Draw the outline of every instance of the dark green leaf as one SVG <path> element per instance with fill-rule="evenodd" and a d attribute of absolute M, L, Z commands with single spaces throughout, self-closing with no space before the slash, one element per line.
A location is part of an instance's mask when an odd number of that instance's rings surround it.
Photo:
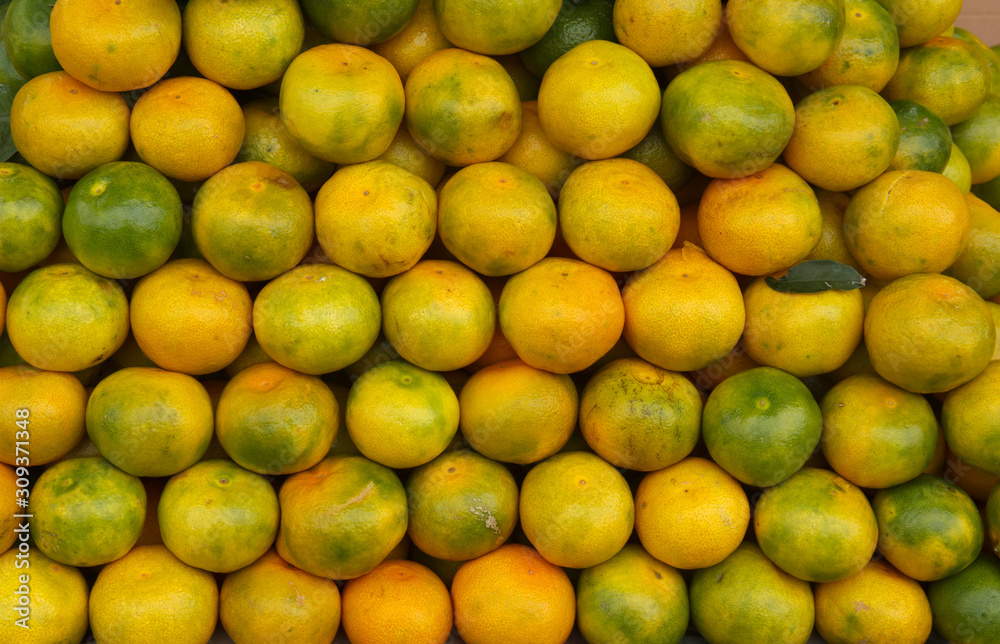
<path fill-rule="evenodd" d="M 811 260 L 799 264 L 791 268 L 785 275 L 778 279 L 769 276 L 765 278 L 766 284 L 775 291 L 789 293 L 813 293 L 831 290 L 851 290 L 860 288 L 865 285 L 865 278 L 854 268 L 833 260 Z"/>
<path fill-rule="evenodd" d="M 10 128 L 10 111 L 14 95 L 16 91 L 4 85 L 0 84 L 0 162 L 4 162 L 14 155 L 16 151 L 11 135 Z"/>

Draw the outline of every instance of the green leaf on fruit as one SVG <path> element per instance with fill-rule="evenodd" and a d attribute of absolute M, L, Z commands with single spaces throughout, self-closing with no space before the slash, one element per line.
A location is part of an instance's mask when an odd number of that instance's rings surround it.
<path fill-rule="evenodd" d="M 865 278 L 855 269 L 842 263 L 832 260 L 810 260 L 799 264 L 789 269 L 785 275 L 777 279 L 771 276 L 765 277 L 766 284 L 775 291 L 787 293 L 814 293 L 832 290 L 850 290 L 862 288 L 865 284 Z"/>

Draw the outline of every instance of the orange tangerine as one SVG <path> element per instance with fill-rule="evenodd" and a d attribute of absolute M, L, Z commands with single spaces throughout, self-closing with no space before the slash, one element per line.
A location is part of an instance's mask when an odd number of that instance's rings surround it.
<path fill-rule="evenodd" d="M 575 619 L 576 600 L 572 583 L 561 568 L 550 563 L 531 547 L 519 544 L 507 544 L 488 554 L 464 563 L 455 575 L 451 588 L 456 630 L 467 644 L 486 644 L 490 642 L 536 641 L 541 642 L 564 642 L 569 638 Z"/>
<path fill-rule="evenodd" d="M 780 164 L 775 164 L 752 175 L 736 179 L 715 179 L 706 190 L 698 208 L 698 229 L 706 251 L 714 260 L 736 273 L 757 276 L 771 274 L 789 268 L 804 259 L 818 243 L 822 230 L 822 216 L 816 195 L 806 181 L 790 169 Z"/>
<path fill-rule="evenodd" d="M 251 301 L 246 286 L 224 276 L 202 259 L 180 259 L 171 261 L 141 279 L 133 288 L 130 311 L 133 334 L 142 352 L 161 368 L 193 375 L 202 375 L 223 369 L 235 360 L 243 350 L 251 334 Z"/>
<path fill-rule="evenodd" d="M 142 2 L 63 0 L 57 8 L 53 6 L 49 27 L 52 40 L 52 49 L 61 66 L 80 81 L 96 89 L 111 92 L 122 92 L 148 87 L 158 81 L 174 63 L 180 50 L 182 27 L 181 13 L 177 4 L 170 0 L 150 0 Z"/>
<path fill-rule="evenodd" d="M 103 164 L 118 160 L 125 152 L 129 142 L 129 107 L 120 94 L 93 89 L 62 70 L 33 78 L 17 91 L 10 108 L 10 131 L 14 145 L 27 162 L 40 171 L 57 178 L 77 179 Z"/>
<path fill-rule="evenodd" d="M 645 475 L 638 486 L 635 498 L 636 531 L 643 547 L 660 560 L 676 568 L 695 569 L 716 565 L 730 555 L 741 543 L 748 528 L 751 514 L 749 502 L 738 481 L 713 462 L 699 457 L 690 457 L 660 470 Z"/>
<path fill-rule="evenodd" d="M 471 447 L 488 458 L 500 461 L 524 464 L 535 462 L 553 455 L 565 445 L 577 424 L 579 396 L 572 379 L 566 375 L 556 374 L 532 367 L 517 359 L 513 359 L 488 366 L 474 373 L 460 392 L 460 430 Z"/>
<path fill-rule="evenodd" d="M 341 168 L 322 187 L 316 197 L 316 233 L 321 247 L 331 261 L 353 272 L 369 277 L 389 277 L 411 269 L 429 247 L 436 231 L 437 200 L 433 187 L 426 181 L 403 168 L 382 160 L 376 160 Z"/>
<path fill-rule="evenodd" d="M 504 286 L 499 305 L 499 321 L 504 334 L 519 357 L 529 365 L 557 373 L 572 373 L 589 367 L 614 346 L 622 334 L 625 314 L 621 295 L 614 279 L 606 271 L 577 260 L 550 257 L 511 277 Z"/>
<path fill-rule="evenodd" d="M 432 53 L 452 46 L 442 32 L 435 14 L 432 0 L 419 0 L 413 16 L 397 34 L 386 40 L 374 43 L 370 46 L 371 50 L 389 60 L 398 73 L 402 82 L 406 82 L 409 74 L 421 60 Z"/>
<path fill-rule="evenodd" d="M 728 270 L 715 262 L 699 248 L 689 244 L 682 248 L 670 250 L 658 263 L 631 275 L 622 290 L 622 298 L 625 309 L 624 338 L 640 357 L 660 367 L 675 371 L 686 371 L 704 368 L 729 353 L 737 343 L 744 329 L 745 313 L 742 294 L 736 280 Z"/>
<path fill-rule="evenodd" d="M 443 644 L 450 638 L 453 622 L 453 612 L 450 594 L 441 579 L 428 568 L 416 562 L 403 560 L 386 560 L 365 575 L 348 581 L 343 590 L 343 627 L 350 641 L 355 644 L 405 644 L 418 641 L 430 644 Z"/>
<path fill-rule="evenodd" d="M 207 79 L 191 77 L 177 77 L 162 81 L 141 96 L 133 108 L 130 123 L 132 142 L 140 158 L 170 178 L 190 182 L 203 181 L 231 163 L 239 152 L 245 133 L 245 123 L 242 111 L 235 98 L 223 87 Z"/>
<path fill-rule="evenodd" d="M 616 36 L 619 42 L 637 53 L 652 67 L 660 67 L 687 62 L 702 56 L 714 42 L 722 24 L 722 4 L 716 0 L 695 0 L 691 2 L 667 4 L 645 0 L 622 0 L 615 3 L 613 18 Z"/>

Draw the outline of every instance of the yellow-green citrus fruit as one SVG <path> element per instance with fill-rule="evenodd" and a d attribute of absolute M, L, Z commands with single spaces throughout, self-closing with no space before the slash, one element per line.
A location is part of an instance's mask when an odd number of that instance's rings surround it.
<path fill-rule="evenodd" d="M 404 92 L 398 74 L 387 60 L 364 48 L 346 44 L 328 44 L 316 46 L 302 53 L 293 60 L 282 78 L 279 105 L 282 121 L 289 135 L 309 153 L 323 160 L 339 164 L 356 163 L 372 160 L 384 152 L 388 147 L 403 116 Z"/>
<path fill-rule="evenodd" d="M 951 37 L 937 37 L 925 43 L 901 50 L 898 68 L 881 94 L 888 100 L 907 99 L 913 100 L 932 110 L 950 127 L 971 117 L 984 102 L 989 94 L 990 84 L 990 71 L 986 59 L 969 43 Z"/>
<path fill-rule="evenodd" d="M 1000 639 L 1000 559 L 988 552 L 984 552 L 964 570 L 944 579 L 930 583 L 927 593 L 932 612 L 935 631 L 950 641 L 974 644 L 988 644 Z"/>
<path fill-rule="evenodd" d="M 639 544 L 627 544 L 611 559 L 581 572 L 577 585 L 577 625 L 587 642 L 656 642 L 664 644 L 677 644 L 683 637 L 689 621 L 689 603 L 686 584 L 678 571 L 652 557 Z"/>
<path fill-rule="evenodd" d="M 873 297 L 866 313 L 864 336 L 867 350 L 877 374 L 891 382 L 917 394 L 948 391 L 971 380 L 986 368 L 992 358 L 997 335 L 991 313 L 982 299 L 975 291 L 953 278 L 931 273 L 917 273 L 897 279 L 881 290 Z"/>
<path fill-rule="evenodd" d="M 680 461 L 694 449 L 700 433 L 702 402 L 697 390 L 690 380 L 680 374 L 662 369 L 638 358 L 623 358 L 607 363 L 593 375 L 584 388 L 580 400 L 580 428 L 587 443 L 596 453 L 614 466 L 640 471 L 658 470 Z"/>
<path fill-rule="evenodd" d="M 692 623 L 708 641 L 729 644 L 772 644 L 779 641 L 788 644 L 805 644 L 812 632 L 815 616 L 813 594 L 809 583 L 787 574 L 770 561 L 753 542 L 744 542 L 725 560 L 713 566 L 695 571 L 689 585 Z"/>
<path fill-rule="evenodd" d="M 441 373 L 424 370 L 403 360 L 389 360 L 366 370 L 351 386 L 346 409 L 346 426 L 353 442 L 362 454 L 373 461 L 394 469 L 406 469 L 427 463 L 444 451 L 457 433 L 459 421 L 459 400 Z"/>
<path fill-rule="evenodd" d="M 100 276 L 79 264 L 54 264 L 34 270 L 18 284 L 7 303 L 6 330 L 14 349 L 25 361 L 39 369 L 57 371 L 78 371 L 103 362 L 123 344 L 129 331 L 129 305 L 121 286 L 116 282 Z"/>
<path fill-rule="evenodd" d="M 521 526 L 530 542 L 547 561 L 565 567 L 586 568 L 605 562 L 620 551 L 631 535 L 634 524 L 634 504 L 627 481 L 615 468 L 596 455 L 586 452 L 565 452 L 551 457 L 534 466 L 525 477 L 521 490 L 519 511 Z"/>
<path fill-rule="evenodd" d="M 776 79 L 753 65 L 740 61 L 721 60 L 707 62 L 684 71 L 670 83 L 663 94 L 661 121 L 667 141 L 681 159 L 707 176 L 719 178 L 743 177 L 767 168 L 781 153 L 793 135 L 795 119 L 794 106 L 787 92 Z"/>
<path fill-rule="evenodd" d="M 10 616 L 0 624 L 0 638 L 25 644 L 48 644 L 54 642 L 82 642 L 88 628 L 88 587 L 85 578 L 77 568 L 58 563 L 37 550 L 26 552 L 15 547 L 7 550 L 0 556 L 0 584 L 10 589 L 0 602 L 0 609 Z M 23 541 L 24 548 L 30 543 Z"/>
<path fill-rule="evenodd" d="M 171 477 L 164 488 L 157 509 L 159 526 L 164 545 L 179 559 L 189 565 L 212 572 L 228 573 L 248 566 L 261 557 L 272 545 L 278 530 L 279 508 L 277 494 L 269 481 L 257 474 L 248 471 L 228 460 L 207 460 Z"/>
<path fill-rule="evenodd" d="M 119 370 L 100 381 L 89 397 L 86 418 L 88 435 L 101 454 L 117 467 L 134 476 L 151 477 L 170 476 L 188 468 L 202 458 L 213 435 L 212 403 L 203 385 L 189 375 L 147 367 L 135 367 Z"/>
<path fill-rule="evenodd" d="M 859 85 L 877 92 L 881 91 L 896 71 L 899 58 L 899 37 L 891 16 L 876 0 L 845 0 L 846 21 L 841 37 L 832 54 L 818 68 L 797 77 L 809 89 L 818 89 L 835 85 Z"/>
<path fill-rule="evenodd" d="M 900 573 L 886 562 L 875 559 L 857 574 L 844 580 L 817 584 L 814 588 L 817 630 L 827 644 L 845 644 L 861 641 L 895 641 L 901 644 L 925 644 L 932 629 L 932 613 L 926 594 L 920 584 Z"/>
<path fill-rule="evenodd" d="M 317 375 L 340 370 L 361 358 L 376 341 L 381 323 L 381 308 L 374 290 L 363 278 L 337 266 L 317 264 L 297 267 L 268 283 L 256 298 L 253 310 L 253 325 L 256 336 L 262 347 L 271 358 L 285 366 L 309 374 Z"/>
<path fill-rule="evenodd" d="M 983 524 L 975 503 L 962 489 L 940 477 L 922 473 L 909 482 L 877 492 L 872 502 L 879 529 L 879 549 L 889 562 L 906 575 L 918 581 L 932 581 L 952 575 L 972 563 L 982 548 L 984 541 Z"/>
<path fill-rule="evenodd" d="M 481 556 L 499 547 L 511 536 L 518 519 L 518 487 L 514 478 L 506 467 L 472 451 L 462 450 L 446 452 L 430 462 L 415 469 L 406 482 L 406 493 L 409 504 L 409 518 L 408 533 L 414 545 L 429 556 L 448 561 L 464 561 Z"/>
<path fill-rule="evenodd" d="M 654 171 L 638 161 L 616 158 L 585 163 L 571 173 L 560 191 L 558 207 L 560 232 L 573 253 L 582 260 L 609 271 L 628 272 L 644 269 L 661 259 L 674 242 L 680 219 L 679 208 L 672 192 Z"/>
<path fill-rule="evenodd" d="M 844 30 L 846 20 L 844 0 L 730 0 L 726 8 L 727 23 L 734 42 L 753 62 L 764 70 L 777 76 L 795 76 L 809 72 L 818 67 L 833 54 Z"/>
<path fill-rule="evenodd" d="M 327 2 L 323 0 L 303 0 L 301 4 L 306 15 L 322 34 L 329 38 L 339 42 L 363 46 L 387 40 L 403 29 L 416 10 L 418 0 L 340 0 L 336 2 Z"/>
<path fill-rule="evenodd" d="M 1000 361 L 992 360 L 981 373 L 967 383 L 950 391 L 946 397 L 941 413 L 943 431 L 951 451 L 965 462 L 995 476 L 1000 476 L 1000 426 L 998 422 L 1000 418 Z"/>
<path fill-rule="evenodd" d="M 221 587 L 219 600 L 220 620 L 227 633 L 236 644 L 251 644 L 257 641 L 261 633 L 280 633 L 289 639 L 296 638 L 305 644 L 323 644 L 334 639 L 341 620 L 341 597 L 335 581 L 302 571 L 285 561 L 273 550 L 269 550 L 265 555 L 245 568 L 226 575 Z"/>
<path fill-rule="evenodd" d="M 947 126 L 936 114 L 921 104 L 911 100 L 902 99 L 889 102 L 899 121 L 901 136 L 890 170 L 921 170 L 931 172 L 942 172 L 946 166 L 951 153 L 952 135 Z"/>
<path fill-rule="evenodd" d="M 451 166 L 463 166 L 496 160 L 512 146 L 520 132 L 522 119 L 521 99 L 510 75 L 498 62 L 486 56 L 459 49 L 450 48 L 435 52 L 417 64 L 408 77 L 405 88 L 405 126 L 416 142 L 434 158 Z"/>
<path fill-rule="evenodd" d="M 63 210 L 63 201 L 58 188 L 53 180 L 30 166 L 14 163 L 0 163 L 0 271 L 15 272 L 27 269 L 49 256 L 58 243 L 61 233 L 60 223 Z"/>
<path fill-rule="evenodd" d="M 827 392 L 821 402 L 823 423 L 822 451 L 831 467 L 839 474 L 856 485 L 867 488 L 886 488 L 908 481 L 922 472 L 931 464 L 939 438 L 939 428 L 931 406 L 923 396 L 906 391 L 887 382 L 875 375 L 859 373 L 842 380 Z"/>
<path fill-rule="evenodd" d="M 963 194 L 953 182 L 937 172 L 917 170 L 893 170 L 883 174 L 854 194 L 845 212 L 844 225 L 845 240 L 852 254 L 866 273 L 879 280 L 888 281 L 913 273 L 938 273 L 953 263 L 967 243 L 969 231 L 969 210 Z"/>
<path fill-rule="evenodd" d="M 369 277 L 391 277 L 412 268 L 431 245 L 437 226 L 437 197 L 431 184 L 405 169 L 383 160 L 373 161 L 341 168 L 322 187 L 316 197 L 316 235 L 321 248 L 332 262 L 353 272 Z"/>
<path fill-rule="evenodd" d="M 515 3 L 482 3 L 475 0 L 434 0 L 434 7 L 439 26 L 445 37 L 457 47 L 490 56 L 516 53 L 538 42 L 554 23 L 562 5 L 560 0 L 519 0 Z"/>
<path fill-rule="evenodd" d="M 222 392 L 216 408 L 216 435 L 224 451 L 241 466 L 260 474 L 287 474 L 304 470 L 315 465 L 327 455 L 339 428 L 338 404 L 329 387 L 317 377 L 298 372 L 273 362 L 263 362 L 248 367 L 229 380 Z"/>
<path fill-rule="evenodd" d="M 408 516 L 406 495 L 402 484 L 392 470 L 359 456 L 327 457 L 313 468 L 289 477 L 280 489 L 281 521 L 276 549 L 283 559 L 312 574 L 333 579 L 351 579 L 367 573 L 383 560 L 405 535 Z"/>
<path fill-rule="evenodd" d="M 296 0 L 269 0 L 265 3 L 238 3 L 225 0 L 190 0 L 184 7 L 182 19 L 183 43 L 192 64 L 207 78 L 232 89 L 246 90 L 264 86 L 279 79 L 294 57 L 299 54 L 303 46 L 304 28 L 301 9 Z"/>
<path fill-rule="evenodd" d="M 997 141 L 997 133 L 1000 129 L 1000 95 L 991 94 L 973 115 L 952 127 L 952 134 L 954 142 L 962 151 L 970 165 L 972 184 L 981 184 L 1000 176 L 1000 145 Z"/>
<path fill-rule="evenodd" d="M 245 124 L 245 136 L 235 162 L 256 161 L 264 162 L 291 175 L 307 192 L 314 192 L 330 177 L 334 170 L 334 164 L 311 155 L 289 135 L 282 122 L 277 96 L 250 101 L 242 106 Z"/>
<path fill-rule="evenodd" d="M 890 105 L 871 89 L 855 85 L 836 85 L 819 90 L 800 101 L 796 107 L 795 131 L 783 153 L 784 160 L 790 168 L 811 184 L 830 191 L 847 191 L 856 189 L 874 179 L 885 171 L 893 160 L 900 140 L 900 124 Z"/>
<path fill-rule="evenodd" d="M 218 586 L 213 574 L 184 564 L 161 544 L 135 547 L 125 556 L 101 569 L 93 585 L 89 605 L 91 627 L 95 640 L 112 644 L 153 644 L 163 641 L 179 641 L 208 642 L 215 630 L 218 614 Z"/>
<path fill-rule="evenodd" d="M 660 90 L 653 72 L 640 56 L 626 47 L 606 40 L 590 40 L 580 44 L 558 58 L 545 72 L 538 94 L 538 115 L 543 130 L 550 141 L 557 147 L 576 156 L 590 160 L 604 159 L 616 156 L 637 145 L 655 123 L 660 106 Z"/>
<path fill-rule="evenodd" d="M 944 273 L 961 281 L 972 288 L 984 299 L 992 298 L 1000 294 L 1000 212 L 972 194 L 966 194 L 965 198 L 970 212 L 970 233 L 968 242 L 956 260 Z"/>
<path fill-rule="evenodd" d="M 963 3 L 953 0 L 924 0 L 918 9 L 906 0 L 877 0 L 890 14 L 898 30 L 900 46 L 906 48 L 921 44 L 945 32 L 956 21 Z"/>
<path fill-rule="evenodd" d="M 765 555 L 786 572 L 806 581 L 825 582 L 844 579 L 857 573 L 868 563 L 875 551 L 878 539 L 876 518 L 862 490 L 829 470 L 806 467 L 785 481 L 764 491 L 754 508 L 754 529 L 758 543 Z"/>
<path fill-rule="evenodd" d="M 556 235 L 558 213 L 555 204 L 541 180 L 525 170 L 504 162 L 475 164 L 459 170 L 441 187 L 438 214 L 438 233 L 445 248 L 464 264 L 482 275 L 493 276 L 511 275 L 528 268 L 548 255 Z"/>
<path fill-rule="evenodd" d="M 191 224 L 195 243 L 202 256 L 227 278 L 245 282 L 269 280 L 296 266 L 308 252 L 313 240 L 313 209 L 309 196 L 291 175 L 260 161 L 249 161 L 229 166 L 210 177 L 198 190 L 192 207 Z"/>
<path fill-rule="evenodd" d="M 28 512 L 32 517 L 30 525 L 37 547 L 46 555 L 58 562 L 76 566 L 95 566 L 113 561 L 125 555 L 138 540 L 145 519 L 147 497 L 141 481 L 117 468 L 103 458 L 88 457 L 64 460 L 48 468 L 39 478 L 32 490 Z"/>

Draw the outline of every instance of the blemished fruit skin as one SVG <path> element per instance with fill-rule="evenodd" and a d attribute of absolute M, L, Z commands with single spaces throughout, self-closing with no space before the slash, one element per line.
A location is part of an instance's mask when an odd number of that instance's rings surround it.
<path fill-rule="evenodd" d="M 407 500 L 403 486 L 393 471 L 360 456 L 331 456 L 309 470 L 298 473 L 287 479 L 279 494 L 281 509 L 281 523 L 277 540 L 277 552 L 287 561 L 313 574 L 334 579 L 350 579 L 368 573 L 398 544 L 405 534 L 408 520 Z"/>
<path fill-rule="evenodd" d="M 450 561 L 464 561 L 484 555 L 502 545 L 512 534 L 518 519 L 518 485 L 505 467 L 470 450 L 457 450 L 446 452 L 430 462 L 413 470 L 406 482 L 406 490 L 409 507 L 408 533 L 416 547 L 429 556 Z"/>

